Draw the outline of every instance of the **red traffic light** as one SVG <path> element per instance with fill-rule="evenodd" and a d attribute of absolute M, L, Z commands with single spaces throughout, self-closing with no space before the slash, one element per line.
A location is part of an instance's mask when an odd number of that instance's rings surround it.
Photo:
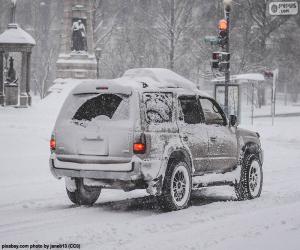
<path fill-rule="evenodd" d="M 215 60 L 219 60 L 220 56 L 220 53 L 218 52 L 213 52 L 212 55 L 212 59 Z"/>
<path fill-rule="evenodd" d="M 273 78 L 273 72 L 271 71 L 264 71 L 264 74 L 265 78 Z"/>
<path fill-rule="evenodd" d="M 220 52 L 220 51 L 218 52 L 213 52 L 212 54 L 212 58 L 213 60 L 224 61 L 229 61 L 230 59 L 230 53 L 224 52 Z"/>

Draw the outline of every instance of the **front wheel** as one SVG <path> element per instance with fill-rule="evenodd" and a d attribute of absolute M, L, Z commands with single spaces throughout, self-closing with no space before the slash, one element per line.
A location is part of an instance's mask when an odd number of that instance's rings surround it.
<path fill-rule="evenodd" d="M 76 178 L 75 181 L 76 186 L 76 190 L 73 192 L 69 191 L 66 187 L 67 194 L 69 198 L 74 204 L 79 205 L 93 205 L 97 200 L 98 199 L 101 192 L 101 188 L 97 188 L 84 186 L 82 178 Z"/>
<path fill-rule="evenodd" d="M 190 167 L 184 162 L 172 161 L 168 167 L 164 181 L 162 193 L 158 198 L 159 205 L 162 210 L 167 211 L 171 211 L 183 209 L 189 206 L 191 191 L 192 184 Z"/>
<path fill-rule="evenodd" d="M 243 200 L 252 199 L 256 198 L 260 196 L 262 190 L 263 180 L 263 176 L 262 165 L 257 155 L 255 154 L 249 154 L 247 155 L 246 155 L 242 165 L 240 182 L 235 186 L 235 189 L 238 200 Z"/>

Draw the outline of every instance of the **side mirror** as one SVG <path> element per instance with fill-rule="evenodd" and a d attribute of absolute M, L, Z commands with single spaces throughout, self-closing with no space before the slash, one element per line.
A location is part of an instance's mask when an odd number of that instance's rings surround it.
<path fill-rule="evenodd" d="M 229 122 L 230 126 L 235 127 L 233 126 L 237 126 L 237 116 L 233 115 L 230 115 Z"/>

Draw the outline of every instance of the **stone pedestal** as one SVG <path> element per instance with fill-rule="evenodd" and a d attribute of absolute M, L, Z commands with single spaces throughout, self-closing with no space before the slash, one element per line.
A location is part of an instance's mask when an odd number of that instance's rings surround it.
<path fill-rule="evenodd" d="M 18 91 L 18 85 L 14 84 L 12 85 L 5 85 L 5 102 L 6 106 L 14 106 L 18 105 L 18 98 L 19 100 Z M 20 101 L 21 103 L 21 99 L 20 97 Z"/>
<path fill-rule="evenodd" d="M 64 16 L 62 28 L 61 43 L 60 52 L 58 60 L 56 65 L 57 69 L 56 73 L 57 78 L 86 78 L 95 79 L 97 70 L 97 64 L 94 52 L 93 41 L 93 30 L 91 18 L 92 10 L 92 5 L 90 0 L 63 0 L 64 4 Z M 79 21 L 84 25 L 84 36 L 85 44 L 84 49 L 78 51 L 74 45 L 74 26 Z"/>
<path fill-rule="evenodd" d="M 85 78 L 94 79 L 96 78 L 96 75 L 97 65 L 95 57 L 90 55 L 86 53 L 81 53 L 79 54 L 75 52 L 73 52 L 69 54 L 60 54 L 56 65 L 57 65 L 57 78 L 70 78 L 81 79 Z"/>

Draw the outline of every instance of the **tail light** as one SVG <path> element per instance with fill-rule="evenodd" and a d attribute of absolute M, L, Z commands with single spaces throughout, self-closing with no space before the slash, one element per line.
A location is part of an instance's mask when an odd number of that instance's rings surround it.
<path fill-rule="evenodd" d="M 145 134 L 141 134 L 140 138 L 135 142 L 134 141 L 133 148 L 133 152 L 136 154 L 144 154 L 146 151 L 146 139 Z"/>
<path fill-rule="evenodd" d="M 56 147 L 56 141 L 54 137 L 52 135 L 50 142 L 50 147 L 51 151 L 55 151 Z"/>
<path fill-rule="evenodd" d="M 146 150 L 146 145 L 142 143 L 134 143 L 133 148 L 134 153 L 137 154 L 144 154 Z"/>

